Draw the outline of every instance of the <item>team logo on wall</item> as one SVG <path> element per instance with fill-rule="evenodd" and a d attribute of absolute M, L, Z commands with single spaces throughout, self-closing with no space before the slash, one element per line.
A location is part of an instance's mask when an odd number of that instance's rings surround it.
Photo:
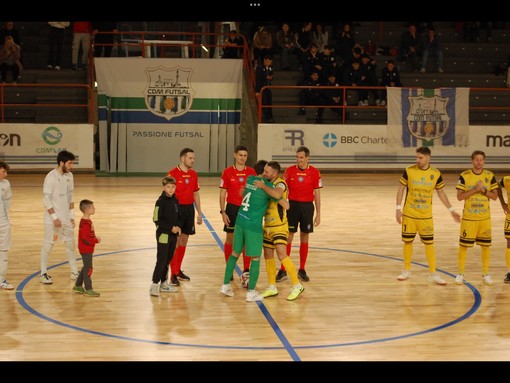
<path fill-rule="evenodd" d="M 156 68 L 148 68 L 146 71 L 148 82 L 145 94 L 145 100 L 147 108 L 154 114 L 169 120 L 174 117 L 180 116 L 186 114 L 190 108 L 193 100 L 194 92 L 190 85 L 192 70 L 178 66 L 170 69 L 160 66 Z"/>
<path fill-rule="evenodd" d="M 409 132 L 414 136 L 420 139 L 430 140 L 442 138 L 447 133 L 450 121 L 450 117 L 447 112 L 447 105 L 449 101 L 449 97 L 441 97 L 436 95 L 432 97 L 416 96 L 409 96 L 409 100 L 410 106 L 407 118 Z"/>

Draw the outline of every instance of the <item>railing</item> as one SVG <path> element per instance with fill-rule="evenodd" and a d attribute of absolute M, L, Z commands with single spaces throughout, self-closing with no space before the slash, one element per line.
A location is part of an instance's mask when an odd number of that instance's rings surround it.
<path fill-rule="evenodd" d="M 378 86 L 290 86 L 263 86 L 257 98 L 257 112 L 259 124 L 262 122 L 262 108 L 281 109 L 297 109 L 301 108 L 310 109 L 325 108 L 342 109 L 342 124 L 346 124 L 346 117 L 347 109 L 351 110 L 378 109 L 384 110 L 387 106 L 374 105 L 372 106 L 346 105 L 347 91 L 372 90 L 379 91 L 386 90 L 386 87 Z M 342 99 L 344 102 L 340 105 L 310 105 L 288 104 L 282 104 L 262 105 L 263 91 L 274 90 L 288 90 L 293 88 L 297 91 L 303 89 L 328 90 L 326 89 L 342 90 Z M 469 106 L 469 111 L 503 111 L 508 112 L 510 117 L 510 88 L 470 88 L 470 97 L 473 97 L 473 92 L 489 93 L 500 93 L 508 97 L 509 102 L 507 106 L 493 106 L 489 105 L 475 106 Z M 296 102 L 299 99 L 298 92 L 296 92 Z M 275 100 L 275 94 L 273 93 L 272 99 Z M 422 88 L 420 87 L 405 87 L 408 88 Z"/>
<path fill-rule="evenodd" d="M 0 104 L 1 122 L 5 123 L 5 114 L 7 108 L 28 107 L 43 107 L 66 108 L 83 108 L 87 109 L 88 123 L 94 123 L 93 96 L 93 87 L 87 84 L 46 84 L 32 83 L 10 84 L 4 83 L 6 84 L 0 84 Z M 5 88 L 25 89 L 30 88 L 83 88 L 87 90 L 87 98 L 88 102 L 84 104 L 76 103 L 61 103 L 57 102 L 53 103 L 15 103 L 13 102 L 5 103 Z"/>

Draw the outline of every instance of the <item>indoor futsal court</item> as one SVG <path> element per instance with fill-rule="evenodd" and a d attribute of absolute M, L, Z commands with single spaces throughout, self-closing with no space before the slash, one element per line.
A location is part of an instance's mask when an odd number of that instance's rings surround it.
<path fill-rule="evenodd" d="M 401 229 L 395 218 L 395 198 L 401 173 L 397 171 L 391 174 L 323 174 L 321 223 L 310 236 L 310 251 L 306 269 L 310 278 L 298 299 L 290 302 L 285 299 L 291 288 L 290 278 L 277 284 L 279 295 L 259 302 L 247 302 L 238 275 L 232 283 L 236 295 L 228 298 L 220 293 L 225 266 L 222 248 L 225 235 L 219 211 L 219 177 L 199 177 L 204 222 L 190 238 L 182 268 L 192 281 L 181 283 L 178 293 L 161 293 L 160 297 L 149 296 L 151 277 L 156 259 L 155 227 L 152 218 L 154 204 L 162 190 L 160 177 L 105 177 L 75 173 L 75 205 L 85 198 L 93 201 L 97 211 L 91 218 L 102 243 L 95 246 L 93 286 L 102 296 L 93 298 L 74 293 L 63 242 L 56 244 L 49 258 L 52 286 L 39 283 L 39 254 L 43 239 L 42 187 L 45 174 L 9 174 L 13 195 L 10 213 L 13 241 L 9 255 L 8 280 L 16 289 L 0 291 L 3 318 L 0 322 L 0 361 L 286 361 L 502 361 L 510 359 L 510 284 L 504 284 L 506 243 L 503 232 L 504 214 L 499 201 L 491 201 L 493 232 L 490 274 L 495 282 L 493 286 L 482 285 L 480 247 L 469 248 L 465 274 L 468 284 L 456 285 L 459 226 L 435 194 L 434 199 L 435 242 L 438 272 L 449 284 L 441 286 L 428 282 L 428 270 L 422 242 L 415 240 L 411 280 L 400 282 L 396 279 L 403 267 Z M 455 186 L 459 174 L 443 172 L 447 195 L 458 212 L 462 212 L 462 202 L 457 201 Z M 295 235 L 291 257 L 299 267 L 299 235 Z M 262 291 L 268 286 L 263 260 L 257 290 Z M 82 259 L 76 250 L 79 268 Z M 498 180 L 504 175 L 494 171 Z M 82 215 L 77 208 L 77 222 Z"/>

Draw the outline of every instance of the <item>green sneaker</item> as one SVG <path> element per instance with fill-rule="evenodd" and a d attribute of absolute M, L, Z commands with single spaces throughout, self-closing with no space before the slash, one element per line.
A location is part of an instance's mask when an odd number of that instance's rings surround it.
<path fill-rule="evenodd" d="M 91 297 L 99 297 L 100 295 L 100 293 L 98 292 L 93 291 L 95 290 L 84 290 L 83 295 Z"/>
<path fill-rule="evenodd" d="M 287 297 L 286 299 L 289 301 L 292 301 L 298 298 L 299 295 L 304 291 L 304 287 L 301 285 L 294 287 L 291 291 L 291 292 Z"/>
<path fill-rule="evenodd" d="M 86 291 L 85 290 L 83 287 L 79 286 L 74 286 L 73 289 L 74 292 L 82 294 Z"/>
<path fill-rule="evenodd" d="M 278 291 L 276 287 L 272 286 L 269 286 L 261 295 L 265 298 L 270 297 L 278 295 Z"/>

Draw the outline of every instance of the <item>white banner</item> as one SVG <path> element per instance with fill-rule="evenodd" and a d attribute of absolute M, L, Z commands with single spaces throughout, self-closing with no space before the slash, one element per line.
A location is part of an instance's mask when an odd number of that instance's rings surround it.
<path fill-rule="evenodd" d="M 221 172 L 231 160 L 231 155 L 238 141 L 241 111 L 242 60 L 107 58 L 95 58 L 95 66 L 98 85 L 100 144 L 101 148 L 110 142 L 109 158 L 103 159 L 109 153 L 101 149 L 101 170 L 113 172 L 166 172 L 179 162 L 179 153 L 183 147 L 191 147 L 195 152 L 197 157 L 194 168 L 198 172 Z"/>
<path fill-rule="evenodd" d="M 51 169 L 57 166 L 56 160 L 58 152 L 65 149 L 76 155 L 74 169 L 95 170 L 94 157 L 94 126 L 90 124 L 0 124 L 0 158 L 9 164 L 11 169 L 23 170 L 44 169 Z"/>
<path fill-rule="evenodd" d="M 311 150 L 312 163 L 320 169 L 399 169 L 415 161 L 416 147 L 397 147 L 391 143 L 386 125 L 325 125 L 259 124 L 258 137 L 258 159 L 276 160 L 284 167 L 295 163 L 295 151 L 300 146 L 306 146 Z M 441 169 L 454 169 L 470 167 L 470 154 L 475 150 L 483 150 L 487 156 L 487 169 L 510 169 L 509 142 L 508 136 L 509 126 L 469 126 L 470 145 L 458 147 L 452 146 L 440 146 L 431 148 L 434 165 Z"/>

